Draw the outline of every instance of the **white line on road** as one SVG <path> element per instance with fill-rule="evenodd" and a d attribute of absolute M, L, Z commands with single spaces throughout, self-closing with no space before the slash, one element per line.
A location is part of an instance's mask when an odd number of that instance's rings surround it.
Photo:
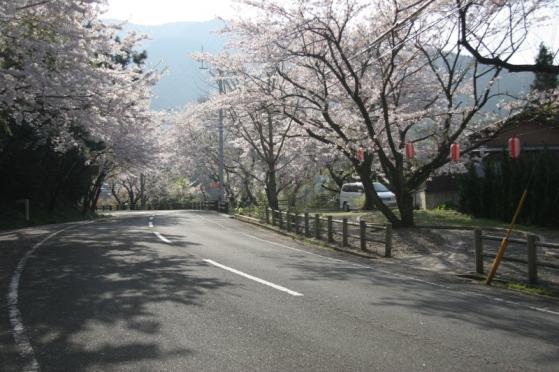
<path fill-rule="evenodd" d="M 153 222 L 150 221 L 149 223 L 149 227 L 152 228 L 154 227 Z"/>
<path fill-rule="evenodd" d="M 269 244 L 282 247 L 287 249 L 330 260 L 343 263 L 351 266 L 365 268 L 370 270 L 375 271 L 398 278 L 402 278 L 406 279 L 441 288 L 449 288 L 445 286 L 440 284 L 427 281 L 414 277 L 396 273 L 365 265 L 355 263 L 314 253 L 303 250 L 257 237 L 256 236 L 239 231 L 234 230 L 235 231 L 240 234 L 255 240 L 268 243 Z M 224 229 L 232 230 L 229 228 L 217 222 L 209 220 L 203 217 L 200 218 L 217 225 Z"/>
<path fill-rule="evenodd" d="M 22 371 L 39 372 L 40 368 L 28 336 L 26 332 L 21 313 L 18 307 L 19 297 L 18 293 L 20 280 L 27 261 L 34 253 L 38 248 L 42 246 L 45 242 L 58 234 L 75 226 L 73 225 L 52 233 L 37 243 L 21 258 L 11 279 L 7 297 L 9 317 L 15 342 L 20 355 L 25 364 Z"/>
<path fill-rule="evenodd" d="M 296 251 L 310 255 L 320 257 L 324 259 L 340 262 L 351 266 L 365 268 L 398 278 L 402 278 L 453 291 L 460 294 L 480 297 L 497 302 L 513 305 L 530 309 L 536 311 L 550 314 L 558 316 L 559 312 L 554 311 L 547 308 L 534 306 L 515 301 L 505 299 L 491 296 L 486 294 L 469 291 L 464 291 L 458 290 L 449 286 L 427 281 L 414 277 L 406 275 L 395 273 L 389 271 L 335 258 L 326 256 L 319 254 L 296 248 L 264 239 L 236 230 L 232 229 L 212 220 L 203 217 L 199 217 L 206 221 L 217 225 L 224 229 L 227 229 L 238 233 L 247 237 L 291 250 Z"/>
<path fill-rule="evenodd" d="M 273 288 L 287 293 L 293 296 L 303 296 L 303 293 L 296 292 L 286 288 L 267 281 L 253 276 L 232 268 L 226 266 L 209 259 L 204 259 L 204 261 L 210 264 L 223 269 L 244 277 L 265 285 L 269 286 Z"/>
<path fill-rule="evenodd" d="M 161 240 L 166 243 L 172 244 L 171 243 L 173 242 L 171 241 L 170 240 L 166 238 L 158 232 L 154 231 L 153 233 Z"/>

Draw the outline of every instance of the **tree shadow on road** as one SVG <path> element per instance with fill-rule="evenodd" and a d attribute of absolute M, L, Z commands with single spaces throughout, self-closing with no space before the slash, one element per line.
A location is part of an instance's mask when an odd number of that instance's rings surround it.
<path fill-rule="evenodd" d="M 495 300 L 495 296 L 503 295 L 486 288 L 477 288 L 475 284 L 469 285 L 458 279 L 451 279 L 457 286 L 457 290 L 426 285 L 398 273 L 389 273 L 390 269 L 367 268 L 338 262 L 316 264 L 297 262 L 284 264 L 285 267 L 298 273 L 292 279 L 304 281 L 340 281 L 359 286 L 359 290 L 364 290 L 363 284 L 370 285 L 371 296 L 374 300 L 364 300 L 371 308 L 371 314 L 402 314 L 402 310 L 431 319 L 436 325 L 440 318 L 446 319 L 457 330 L 465 329 L 482 334 L 486 331 L 492 331 L 485 334 L 491 339 L 496 332 L 514 340 L 519 339 L 521 343 L 530 344 L 536 341 L 547 346 L 531 354 L 529 362 L 539 366 L 556 366 L 559 361 L 559 353 L 556 348 L 559 343 L 559 316 L 555 316 L 531 309 L 524 305 L 514 305 Z M 438 281 L 434 275 L 428 273 L 426 279 L 430 281 Z M 484 339 L 478 339 L 474 345 L 483 345 Z M 462 336 L 459 332 L 452 336 L 459 340 Z M 545 306 L 544 300 L 537 306 Z M 394 295 L 386 296 L 386 292 Z M 379 287 L 380 291 L 374 289 Z"/>
<path fill-rule="evenodd" d="M 204 269 L 206 264 L 192 256 L 177 254 L 176 250 L 154 249 L 149 243 L 161 244 L 145 225 L 145 219 L 126 220 L 106 221 L 69 230 L 39 249 L 35 257 L 28 262 L 20 292 L 20 309 L 42 370 L 82 370 L 89 367 L 104 370 L 118 369 L 124 361 L 129 365 L 141 362 L 140 368 L 151 370 L 161 369 L 167 362 L 193 354 L 195 350 L 162 344 L 160 340 L 174 330 L 160 320 L 164 317 L 174 320 L 176 313 L 187 312 L 189 307 L 198 306 L 206 293 L 228 285 L 221 280 L 207 276 Z M 178 247 L 187 247 L 195 243 L 180 241 Z"/>

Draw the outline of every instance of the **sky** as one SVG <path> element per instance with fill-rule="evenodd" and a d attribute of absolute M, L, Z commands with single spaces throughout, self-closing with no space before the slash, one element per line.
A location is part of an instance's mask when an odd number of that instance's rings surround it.
<path fill-rule="evenodd" d="M 109 5 L 108 12 L 104 14 L 103 18 L 125 20 L 131 23 L 146 25 L 153 25 L 185 21 L 206 21 L 220 16 L 226 18 L 230 17 L 234 14 L 233 5 L 233 1 L 229 0 L 163 0 L 149 1 L 127 0 L 108 0 Z"/>
<path fill-rule="evenodd" d="M 102 18 L 123 20 L 131 23 L 143 25 L 154 25 L 186 21 L 207 21 L 220 16 L 226 19 L 235 16 L 235 0 L 157 0 L 153 1 L 125 0 L 108 0 L 108 10 Z M 555 20 L 558 14 L 554 14 L 547 23 L 553 25 L 533 30 L 523 48 L 510 62 L 517 63 L 530 63 L 537 53 L 539 44 L 542 40 L 555 51 L 559 49 L 559 28 Z"/>

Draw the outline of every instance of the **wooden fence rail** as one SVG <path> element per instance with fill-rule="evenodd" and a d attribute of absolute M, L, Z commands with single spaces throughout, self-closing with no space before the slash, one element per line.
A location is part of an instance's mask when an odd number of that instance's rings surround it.
<path fill-rule="evenodd" d="M 383 254 L 384 257 L 391 257 L 392 247 L 392 227 L 389 223 L 385 225 L 368 223 L 364 221 L 357 223 L 350 222 L 345 218 L 341 220 L 337 220 L 330 216 L 323 217 L 319 214 L 312 215 L 307 212 L 302 214 L 281 210 L 274 210 L 267 208 L 260 215 L 256 217 L 261 223 L 270 224 L 288 232 L 319 240 L 324 240 L 330 244 L 335 244 L 345 247 L 349 247 L 358 242 L 360 249 L 369 253 L 368 243 L 378 243 L 382 244 L 384 249 Z"/>
<path fill-rule="evenodd" d="M 559 249 L 559 244 L 551 243 L 539 242 L 537 236 L 533 234 L 527 234 L 526 239 L 511 238 L 507 239 L 509 243 L 514 243 L 526 245 L 526 258 L 524 259 L 517 257 L 504 257 L 503 260 L 508 261 L 527 264 L 528 278 L 528 282 L 531 284 L 537 284 L 538 280 L 538 267 L 545 267 L 559 269 L 559 265 L 547 262 L 540 262 L 537 257 L 538 248 Z M 483 243 L 484 240 L 493 241 L 500 241 L 504 238 L 492 235 L 484 235 L 482 229 L 474 229 L 474 242 L 475 260 L 476 272 L 480 274 L 484 274 L 483 257 L 495 258 L 495 254 L 486 253 L 484 252 Z"/>

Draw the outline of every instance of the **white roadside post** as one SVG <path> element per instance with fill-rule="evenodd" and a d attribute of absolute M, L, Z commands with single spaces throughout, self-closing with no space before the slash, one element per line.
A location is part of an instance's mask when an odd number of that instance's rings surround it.
<path fill-rule="evenodd" d="M 19 199 L 21 200 L 17 200 L 16 203 L 23 203 L 25 208 L 25 219 L 27 222 L 30 220 L 29 205 L 29 199 Z"/>

